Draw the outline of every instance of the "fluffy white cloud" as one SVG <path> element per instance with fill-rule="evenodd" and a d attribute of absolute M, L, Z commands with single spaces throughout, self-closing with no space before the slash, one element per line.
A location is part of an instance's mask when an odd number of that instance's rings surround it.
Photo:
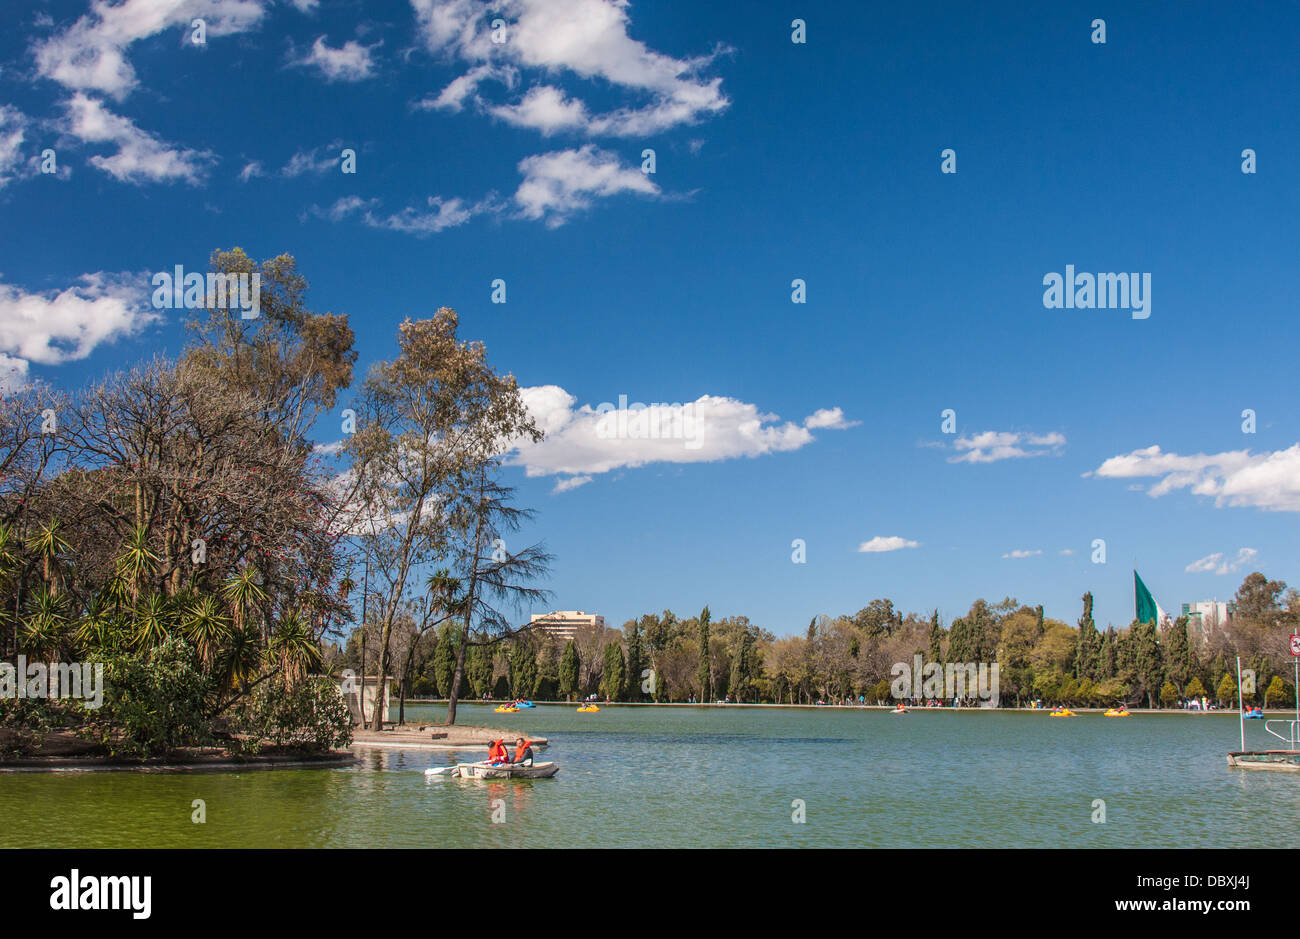
<path fill-rule="evenodd" d="M 918 547 L 920 543 L 897 536 L 875 536 L 871 540 L 861 543 L 857 550 L 862 553 L 878 553 Z"/>
<path fill-rule="evenodd" d="M 524 218 L 537 220 L 544 219 L 549 228 L 561 225 L 575 212 L 589 208 L 594 197 L 607 197 L 626 192 L 657 196 L 660 188 L 638 169 L 623 166 L 617 156 L 588 144 L 578 149 L 572 149 L 531 156 L 520 161 L 518 167 L 524 178 L 513 198 Z"/>
<path fill-rule="evenodd" d="M 1251 548 L 1240 548 L 1235 558 L 1225 560 L 1224 553 L 1218 552 L 1204 557 L 1186 566 L 1185 572 L 1212 572 L 1219 575 L 1224 575 L 1238 571 L 1258 554 L 1258 550 Z"/>
<path fill-rule="evenodd" d="M 100 344 L 135 334 L 160 317 L 149 305 L 149 295 L 142 278 L 101 273 L 82 275 L 79 284 L 60 291 L 33 293 L 0 282 L 0 372 L 25 379 L 28 361 L 46 365 L 56 365 L 85 358 Z"/>
<path fill-rule="evenodd" d="M 292 65 L 317 69 L 327 81 L 360 81 L 371 77 L 375 68 L 371 52 L 378 46 L 365 46 L 353 40 L 348 41 L 338 48 L 328 46 L 325 42 L 325 37 L 321 36 L 314 41 L 311 51 L 300 58 L 293 60 Z"/>
<path fill-rule="evenodd" d="M 1041 549 L 1016 549 L 1002 555 L 1004 559 L 1021 559 L 1043 554 Z"/>
<path fill-rule="evenodd" d="M 509 123 L 538 130 L 545 135 L 584 126 L 589 118 L 584 103 L 566 97 L 560 89 L 547 85 L 533 87 L 517 104 L 501 105 L 490 108 L 490 113 Z"/>
<path fill-rule="evenodd" d="M 1182 455 L 1164 452 L 1156 445 L 1106 459 L 1091 475 L 1108 478 L 1159 478 L 1146 490 L 1151 497 L 1159 497 L 1178 490 L 1187 490 L 1194 494 L 1213 498 L 1216 506 L 1248 506 L 1277 511 L 1300 511 L 1300 442 L 1284 450 L 1252 454 L 1249 450 L 1226 451 L 1215 454 Z"/>
<path fill-rule="evenodd" d="M 116 147 L 116 152 L 107 157 L 99 155 L 91 156 L 90 163 L 120 181 L 133 183 L 182 181 L 193 184 L 201 180 L 216 159 L 210 152 L 175 148 L 139 128 L 128 119 L 110 111 L 99 101 L 79 92 L 63 104 L 67 113 L 61 128 L 84 143 L 93 144 L 110 144 Z"/>
<path fill-rule="evenodd" d="M 953 446 L 963 453 L 949 458 L 949 462 L 987 463 L 1007 459 L 1031 457 L 1059 453 L 1066 441 L 1064 435 L 1054 432 L 1045 434 L 988 431 L 968 436 L 959 436 Z"/>
<path fill-rule="evenodd" d="M 456 110 L 471 96 L 477 98 L 479 83 L 491 73 L 476 71 L 488 62 L 534 71 L 548 77 L 567 73 L 584 80 L 598 79 L 633 99 L 628 104 L 603 113 L 594 113 L 582 102 L 568 99 L 554 88 L 543 92 L 530 88 L 521 102 L 494 105 L 479 100 L 484 109 L 508 121 L 549 133 L 561 127 L 595 135 L 644 136 L 722 112 L 730 103 L 721 90 L 721 78 L 703 78 L 700 73 L 713 61 L 714 55 L 680 59 L 658 53 L 628 35 L 628 3 L 623 0 L 411 0 L 419 29 L 429 50 L 475 64 L 473 69 L 458 78 L 433 101 Z M 505 20 L 505 42 L 494 42 L 493 19 Z"/>
<path fill-rule="evenodd" d="M 841 408 L 836 407 L 825 409 L 819 409 L 802 422 L 807 429 L 845 429 L 860 425 L 860 422 L 854 421 L 850 422 L 845 419 Z"/>
<path fill-rule="evenodd" d="M 251 161 L 245 165 L 239 174 L 239 180 L 245 182 L 254 177 L 261 177 L 266 175 L 261 161 Z"/>
<path fill-rule="evenodd" d="M 528 476 L 564 475 L 571 477 L 589 476 L 654 463 L 700 463 L 797 450 L 816 440 L 808 427 L 760 411 L 755 405 L 727 397 L 705 395 L 689 403 L 653 404 L 641 410 L 629 405 L 622 411 L 609 404 L 576 406 L 577 399 L 559 386 L 549 385 L 520 389 L 533 420 L 547 435 L 540 443 L 518 442 L 509 462 L 524 466 Z"/>
<path fill-rule="evenodd" d="M 207 39 L 240 33 L 257 27 L 268 5 L 262 0 L 124 0 L 115 4 L 104 0 L 92 0 L 89 11 L 69 27 L 48 38 L 37 41 L 32 48 L 39 74 L 73 90 L 101 92 L 121 101 L 139 82 L 125 53 L 131 44 L 169 29 L 188 30 L 193 19 L 204 19 Z"/>

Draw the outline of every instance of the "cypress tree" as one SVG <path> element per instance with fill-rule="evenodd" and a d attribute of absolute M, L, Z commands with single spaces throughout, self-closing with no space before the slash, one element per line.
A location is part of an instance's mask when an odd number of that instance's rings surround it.
<path fill-rule="evenodd" d="M 559 667 L 558 694 L 567 701 L 571 701 L 579 692 L 580 668 L 581 664 L 579 654 L 574 641 L 570 638 L 563 651 Z"/>
<path fill-rule="evenodd" d="M 709 627 L 711 616 L 707 604 L 700 614 L 699 623 L 699 662 L 697 672 L 697 680 L 700 687 L 700 703 L 712 702 L 712 689 Z"/>

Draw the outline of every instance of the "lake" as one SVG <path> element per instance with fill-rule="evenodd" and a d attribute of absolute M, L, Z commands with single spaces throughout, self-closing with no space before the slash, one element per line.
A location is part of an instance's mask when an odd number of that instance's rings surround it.
<path fill-rule="evenodd" d="M 562 766 L 556 779 L 532 781 L 477 781 L 424 776 L 424 768 L 451 763 L 448 752 L 360 748 L 358 766 L 186 774 L 109 772 L 0 774 L 0 820 L 8 847 L 1279 847 L 1300 847 L 1300 774 L 1244 772 L 1227 768 L 1225 754 L 1239 744 L 1235 714 L 1048 717 L 1046 712 L 916 711 L 900 717 L 876 710 L 697 707 L 609 707 L 593 715 L 554 705 L 503 716 L 480 704 L 460 710 L 462 723 L 511 727 L 551 739 L 540 757 Z M 408 721 L 441 718 L 446 706 L 408 705 Z M 1262 721 L 1247 722 L 1247 747 L 1267 747 Z M 191 821 L 195 799 L 206 802 L 206 823 Z M 1105 823 L 1092 822 L 1098 798 L 1105 803 Z M 791 821 L 801 799 L 805 823 Z"/>

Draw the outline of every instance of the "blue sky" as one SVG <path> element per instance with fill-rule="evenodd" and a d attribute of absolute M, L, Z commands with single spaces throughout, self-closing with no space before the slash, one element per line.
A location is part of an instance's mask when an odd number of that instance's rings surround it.
<path fill-rule="evenodd" d="M 619 3 L 608 0 L 391 1 L 142 0 L 8 3 L 0 43 L 0 358 L 12 383 L 40 380 L 68 388 L 185 340 L 176 314 L 148 307 L 148 277 L 179 264 L 202 271 L 212 250 L 238 245 L 258 259 L 289 251 L 311 283 L 309 306 L 350 315 L 363 368 L 394 353 L 397 323 L 451 305 L 557 433 L 507 472 L 538 519 L 526 534 L 554 552 L 553 607 L 602 612 L 613 625 L 648 610 L 742 614 L 779 634 L 801 630 L 814 613 L 851 613 L 877 596 L 952 619 L 978 597 L 1015 596 L 1073 624 L 1085 589 L 1095 593 L 1100 622 L 1129 622 L 1134 563 L 1162 606 L 1231 595 L 1249 570 L 1297 581 L 1300 454 L 1293 362 L 1297 131 L 1297 8 L 1273 4 L 904 5 Z M 638 402 L 698 403 L 703 445 L 596 438 L 585 411 L 623 396 Z M 1150 318 L 1119 309 L 1045 309 L 1043 276 L 1066 270 L 1151 274 Z M 356 174 L 339 171 L 342 149 L 356 150 Z M 939 172 L 943 149 L 956 151 L 956 174 Z M 38 172 L 44 149 L 55 150 L 57 173 Z M 506 281 L 507 303 L 490 303 L 493 279 Z M 1107 564 L 1091 563 L 1095 538 L 1106 539 Z M 793 279 L 806 281 L 807 303 L 791 303 Z M 794 18 L 806 20 L 806 43 L 790 42 Z M 793 539 L 806 541 L 806 564 L 791 563 Z M 1242 173 L 1243 149 L 1256 151 L 1257 173 Z M 941 432 L 943 410 L 956 411 L 956 434 Z M 194 18 L 206 20 L 206 43 L 192 43 Z M 1091 42 L 1096 17 L 1106 20 L 1106 44 Z M 656 173 L 641 172 L 643 149 L 655 150 Z M 1241 432 L 1245 408 L 1256 411 L 1256 434 Z M 322 423 L 320 441 L 337 439 L 337 423 Z"/>

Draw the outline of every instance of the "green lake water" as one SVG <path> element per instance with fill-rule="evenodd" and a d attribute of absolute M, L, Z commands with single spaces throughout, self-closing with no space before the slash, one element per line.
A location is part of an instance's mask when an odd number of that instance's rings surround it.
<path fill-rule="evenodd" d="M 572 707 L 544 706 L 506 716 L 471 704 L 460 709 L 462 723 L 511 727 L 551 739 L 539 758 L 561 764 L 556 779 L 531 781 L 475 781 L 424 776 L 424 769 L 452 762 L 446 751 L 357 748 L 361 763 L 352 767 L 176 774 L 109 772 L 0 774 L 0 829 L 8 847 L 1300 847 L 1300 775 L 1229 770 L 1224 756 L 1239 745 L 1236 715 L 1140 715 L 1118 720 L 1095 715 L 1053 720 L 1044 712 L 918 711 L 903 716 L 854 709 L 607 708 L 596 714 L 577 714 Z M 1247 722 L 1247 747 L 1268 748 L 1262 721 Z M 408 705 L 408 720 L 437 719 L 446 708 Z M 206 803 L 206 823 L 191 821 L 195 799 Z M 1093 823 L 1096 799 L 1105 800 L 1106 823 Z M 806 822 L 793 823 L 794 801 L 803 800 Z"/>

